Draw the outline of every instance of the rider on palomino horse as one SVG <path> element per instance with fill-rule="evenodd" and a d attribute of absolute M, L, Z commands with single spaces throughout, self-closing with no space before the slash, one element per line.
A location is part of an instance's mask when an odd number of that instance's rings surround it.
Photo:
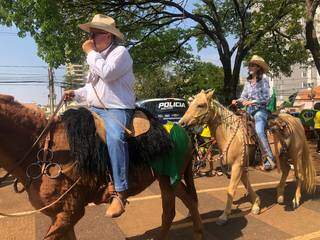
<path fill-rule="evenodd" d="M 127 49 L 119 43 L 124 41 L 124 36 L 116 27 L 115 22 L 113 18 L 100 14 L 96 14 L 90 22 L 78 26 L 90 34 L 90 39 L 85 41 L 82 46 L 83 50 L 87 55 L 87 62 L 90 68 L 85 86 L 76 90 L 69 90 L 65 92 L 66 100 L 86 101 L 92 111 L 98 114 L 104 121 L 107 130 L 106 135 L 108 151 L 110 155 L 114 184 L 117 193 L 105 214 L 109 217 L 119 217 L 124 211 L 124 207 L 126 202 L 128 185 L 128 173 L 129 159 L 127 139 L 125 130 L 129 126 L 135 106 L 134 81 L 134 76 L 132 67 L 133 61 Z"/>
<path fill-rule="evenodd" d="M 264 59 L 256 55 L 254 55 L 249 62 L 248 71 L 249 69 L 249 75 L 247 78 L 247 82 L 245 83 L 243 91 L 240 98 L 232 101 L 232 105 L 239 103 L 247 107 L 247 112 L 254 118 L 255 122 L 255 129 L 260 141 L 261 146 L 266 154 L 263 164 L 262 170 L 272 170 L 275 166 L 274 156 L 273 156 L 265 131 L 267 124 L 268 115 L 267 104 L 270 98 L 270 89 L 268 80 L 265 75 L 269 68 L 267 64 Z"/>

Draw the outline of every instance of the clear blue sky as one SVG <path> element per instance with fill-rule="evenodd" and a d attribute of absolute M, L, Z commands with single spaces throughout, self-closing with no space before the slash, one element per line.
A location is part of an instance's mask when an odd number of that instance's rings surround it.
<path fill-rule="evenodd" d="M 16 34 L 18 30 L 14 27 L 8 28 L 0 25 L 0 93 L 5 94 L 13 95 L 18 101 L 28 103 L 35 102 L 39 104 L 47 104 L 48 100 L 48 90 L 47 83 L 48 79 L 47 64 L 42 59 L 37 56 L 37 48 L 34 41 L 31 37 L 19 38 Z M 19 84 L 11 83 L 2 83 L 5 81 L 10 81 L 14 82 L 19 81 L 33 81 L 31 80 L 42 81 L 46 83 L 35 83 L 29 84 L 23 83 Z M 64 74 L 64 69 L 60 69 L 55 72 L 57 80 L 61 81 Z M 60 98 L 60 87 L 56 86 L 55 87 L 58 102 Z"/>
<path fill-rule="evenodd" d="M 16 34 L 18 30 L 14 27 L 8 28 L 0 25 L 0 93 L 12 95 L 20 102 L 29 103 L 33 102 L 44 105 L 48 103 L 48 81 L 47 64 L 42 59 L 37 56 L 37 48 L 34 41 L 31 37 L 19 38 Z M 216 49 L 209 48 L 211 49 L 204 49 L 198 53 L 203 61 L 213 62 L 216 65 L 222 66 L 221 65 Z M 56 79 L 58 81 L 62 81 L 65 73 L 64 67 L 55 71 Z M 31 80 L 42 81 L 45 83 L 33 83 L 29 84 L 23 83 L 19 84 L 13 83 L 3 83 L 9 81 L 13 82 L 18 81 L 27 81 Z M 55 91 L 57 96 L 56 101 L 57 103 L 61 97 L 61 89 L 59 86 L 55 86 Z M 191 45 L 195 46 L 194 41 Z"/>

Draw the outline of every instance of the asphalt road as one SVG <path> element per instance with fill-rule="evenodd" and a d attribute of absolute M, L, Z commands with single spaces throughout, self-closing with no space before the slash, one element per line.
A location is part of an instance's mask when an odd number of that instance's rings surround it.
<path fill-rule="evenodd" d="M 285 205 L 276 205 L 276 185 L 280 176 L 278 172 L 265 173 L 254 169 L 250 169 L 250 178 L 255 190 L 261 196 L 263 209 L 261 215 L 254 215 L 250 213 L 250 204 L 242 185 L 238 189 L 233 206 L 233 212 L 232 219 L 224 226 L 217 226 L 215 221 L 225 207 L 226 195 L 225 189 L 229 180 L 224 176 L 204 177 L 195 179 L 199 198 L 199 208 L 205 229 L 205 239 L 215 240 L 220 239 L 254 239 L 265 240 L 289 239 L 293 240 L 304 239 L 320 239 L 320 177 L 318 181 L 318 188 L 314 195 L 303 195 L 303 204 L 296 210 L 291 209 L 291 202 L 294 192 L 295 185 L 293 181 L 292 171 L 289 177 L 285 193 Z M 88 206 L 85 215 L 76 226 L 76 233 L 79 240 L 99 240 L 103 239 L 112 240 L 143 240 L 152 239 L 158 233 L 161 220 L 161 200 L 159 196 L 160 191 L 157 182 L 139 195 L 132 198 L 123 215 L 119 219 L 113 220 L 104 217 L 106 205 L 97 206 L 93 205 Z M 49 218 L 41 214 L 17 218 L 0 217 L 0 240 L 29 240 L 42 239 L 49 225 Z M 12 213 L 32 210 L 26 194 L 15 194 L 10 186 L 1 186 L 0 191 L 0 212 Z M 192 239 L 192 222 L 186 217 L 188 212 L 181 202 L 177 200 L 176 216 L 168 239 L 181 240 Z M 320 170 L 320 155 L 314 152 L 314 146 L 311 146 L 312 153 L 317 170 Z"/>

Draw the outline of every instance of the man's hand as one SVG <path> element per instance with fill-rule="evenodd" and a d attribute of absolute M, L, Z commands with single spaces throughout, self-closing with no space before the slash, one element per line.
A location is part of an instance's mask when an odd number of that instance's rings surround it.
<path fill-rule="evenodd" d="M 95 46 L 93 40 L 87 40 L 83 43 L 82 48 L 83 50 L 87 55 L 90 51 L 95 50 Z"/>
<path fill-rule="evenodd" d="M 241 103 L 245 106 L 249 106 L 253 104 L 253 102 L 249 100 L 245 100 Z"/>
<path fill-rule="evenodd" d="M 73 99 L 75 96 L 74 90 L 68 90 L 64 92 L 65 97 L 64 98 L 65 101 L 69 101 L 73 100 Z"/>
<path fill-rule="evenodd" d="M 238 104 L 237 103 L 237 100 L 233 99 L 235 100 L 232 100 L 231 104 L 234 105 Z"/>

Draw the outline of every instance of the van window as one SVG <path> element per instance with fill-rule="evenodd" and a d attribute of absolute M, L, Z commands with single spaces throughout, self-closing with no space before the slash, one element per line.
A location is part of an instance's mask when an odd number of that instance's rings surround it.
<path fill-rule="evenodd" d="M 183 116 L 187 109 L 187 104 L 185 100 L 181 99 L 159 99 L 152 101 L 153 100 L 142 101 L 139 105 L 139 106 L 148 110 L 149 111 L 158 118 L 164 123 L 168 121 L 178 122 L 182 116 Z"/>

